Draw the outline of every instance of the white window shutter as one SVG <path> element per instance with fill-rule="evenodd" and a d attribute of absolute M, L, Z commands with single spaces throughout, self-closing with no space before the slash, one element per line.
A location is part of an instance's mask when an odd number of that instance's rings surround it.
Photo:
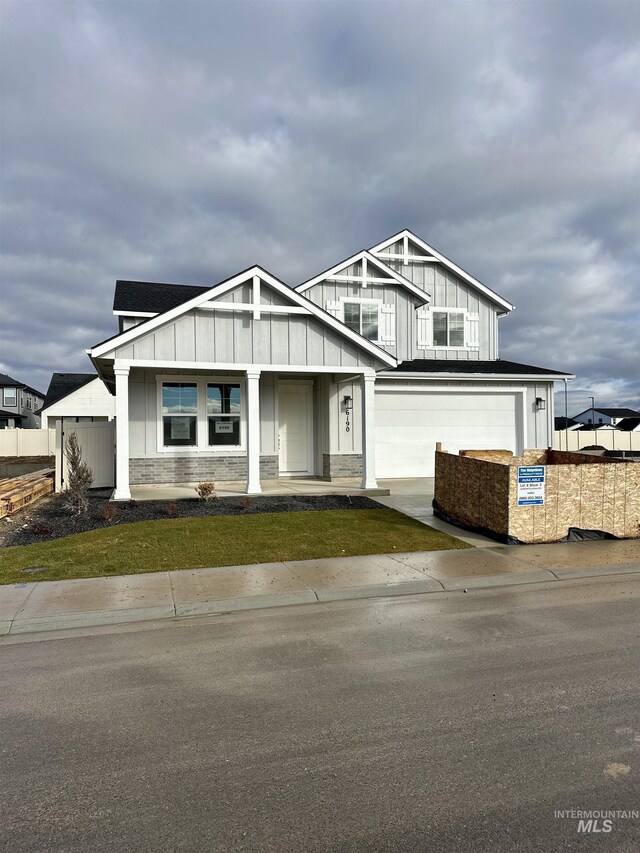
<path fill-rule="evenodd" d="M 432 317 L 430 310 L 427 308 L 419 308 L 416 312 L 417 336 L 417 345 L 418 349 L 424 349 L 431 348 L 433 344 Z"/>
<path fill-rule="evenodd" d="M 396 308 L 394 304 L 382 304 L 380 307 L 380 324 L 379 339 L 381 342 L 393 344 L 396 338 Z"/>
<path fill-rule="evenodd" d="M 343 303 L 339 301 L 328 300 L 326 304 L 326 311 L 334 316 L 341 321 L 344 322 L 343 307 Z"/>
<path fill-rule="evenodd" d="M 470 312 L 465 314 L 465 346 L 475 348 L 479 348 L 479 313 L 474 313 Z"/>

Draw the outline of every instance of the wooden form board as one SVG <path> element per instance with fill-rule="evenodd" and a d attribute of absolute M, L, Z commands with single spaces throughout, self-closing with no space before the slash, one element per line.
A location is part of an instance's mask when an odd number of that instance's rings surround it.
<path fill-rule="evenodd" d="M 488 530 L 503 538 L 511 538 L 524 543 L 556 542 L 565 539 L 570 527 L 607 532 L 619 538 L 640 538 L 640 465 L 615 459 L 554 451 L 528 450 L 520 458 L 503 451 L 462 451 L 460 456 L 436 451 L 435 501 L 441 511 L 466 526 Z M 518 466 L 545 465 L 544 504 L 532 506 L 518 506 Z"/>

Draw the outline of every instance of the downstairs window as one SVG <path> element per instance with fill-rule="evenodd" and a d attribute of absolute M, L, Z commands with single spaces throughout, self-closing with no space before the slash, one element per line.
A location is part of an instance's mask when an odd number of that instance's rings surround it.
<path fill-rule="evenodd" d="M 164 382 L 162 386 L 162 410 L 163 432 L 163 445 L 169 447 L 182 447 L 197 446 L 197 426 L 198 396 L 196 383 Z"/>

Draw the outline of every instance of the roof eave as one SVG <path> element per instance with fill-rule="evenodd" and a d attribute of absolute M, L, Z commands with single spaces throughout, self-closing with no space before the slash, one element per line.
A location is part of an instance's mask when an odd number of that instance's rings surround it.
<path fill-rule="evenodd" d="M 518 374 L 514 373 L 508 374 L 485 373 L 435 372 L 401 371 L 393 370 L 377 371 L 377 376 L 384 376 L 384 378 L 443 379 L 449 380 L 454 379 L 477 380 L 520 380 L 559 381 L 576 379 L 574 374 Z"/>

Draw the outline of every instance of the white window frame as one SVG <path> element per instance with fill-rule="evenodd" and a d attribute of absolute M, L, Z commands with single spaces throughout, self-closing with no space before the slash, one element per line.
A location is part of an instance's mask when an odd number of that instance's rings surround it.
<path fill-rule="evenodd" d="M 18 403 L 18 392 L 17 388 L 5 387 L 3 390 L 3 406 L 16 407 L 17 409 Z M 13 403 L 7 402 L 7 392 L 13 392 Z"/>
<path fill-rule="evenodd" d="M 157 393 L 157 451 L 164 454 L 187 455 L 195 455 L 205 453 L 211 455 L 241 455 L 246 453 L 247 416 L 246 393 L 246 377 L 223 375 L 156 375 Z M 196 446 L 164 446 L 162 399 L 163 383 L 192 383 L 197 385 L 197 403 Z M 234 384 L 240 386 L 240 445 L 208 445 L 208 417 L 206 404 L 207 384 Z"/>
<path fill-rule="evenodd" d="M 344 306 L 348 303 L 356 303 L 361 305 L 361 309 L 363 304 L 372 305 L 376 305 L 378 316 L 378 337 L 375 339 L 368 339 L 360 332 L 357 333 L 374 344 L 381 344 L 380 336 L 381 326 L 381 317 L 383 301 L 381 299 L 343 296 L 345 297 L 340 297 L 339 302 L 341 303 L 342 321 L 346 325 L 344 318 Z M 360 317 L 360 325 L 362 328 L 362 314 Z"/>
<path fill-rule="evenodd" d="M 430 306 L 432 317 L 432 347 L 435 349 L 445 349 L 449 351 L 460 351 L 469 349 L 466 338 L 466 316 L 468 312 L 464 309 L 458 308 L 442 308 L 434 306 Z M 453 313 L 462 315 L 462 327 L 464 344 L 461 346 L 443 345 L 435 343 L 435 313 L 440 313 L 451 314 Z M 449 322 L 447 319 L 447 336 L 449 340 Z"/>

